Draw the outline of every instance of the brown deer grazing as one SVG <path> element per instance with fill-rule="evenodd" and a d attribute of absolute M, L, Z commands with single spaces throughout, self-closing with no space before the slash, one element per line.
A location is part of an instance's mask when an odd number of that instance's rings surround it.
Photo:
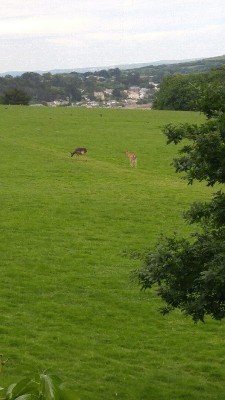
<path fill-rule="evenodd" d="M 137 167 L 137 157 L 135 153 L 129 153 L 127 149 L 125 153 L 126 155 L 130 161 L 130 166 L 133 167 Z"/>
<path fill-rule="evenodd" d="M 71 152 L 71 157 L 73 157 L 73 155 L 80 156 L 78 155 L 83 155 L 87 153 L 87 149 L 85 148 L 77 148 Z"/>

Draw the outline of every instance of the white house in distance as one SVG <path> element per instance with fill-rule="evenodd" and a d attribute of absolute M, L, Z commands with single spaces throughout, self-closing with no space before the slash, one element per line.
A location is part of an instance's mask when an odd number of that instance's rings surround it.
<path fill-rule="evenodd" d="M 104 92 L 94 92 L 94 97 L 98 100 L 103 100 L 101 101 L 105 100 L 105 97 Z"/>
<path fill-rule="evenodd" d="M 127 93 L 128 98 L 132 99 L 133 100 L 138 100 L 140 97 L 140 93 L 139 95 L 140 88 L 136 86 L 131 86 L 133 87 L 130 87 Z"/>

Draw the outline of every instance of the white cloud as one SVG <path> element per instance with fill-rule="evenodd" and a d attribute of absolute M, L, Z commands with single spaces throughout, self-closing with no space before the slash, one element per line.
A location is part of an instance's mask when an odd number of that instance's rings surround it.
<path fill-rule="evenodd" d="M 169 58 L 177 59 L 219 55 L 225 53 L 224 45 L 225 41 L 224 35 L 225 5 L 224 0 L 160 0 L 116 0 L 109 2 L 102 0 L 35 0 L 1 0 L 0 23 L 1 70 L 18 69 L 16 65 L 24 66 L 25 70 L 29 66 L 36 69 L 45 65 L 49 67 L 50 61 L 53 68 L 86 66 L 90 63 L 97 66 L 102 61 L 107 66 L 107 57 L 111 64 L 115 59 L 115 63 L 138 62 Z M 18 57 L 18 48 L 22 51 L 23 57 Z M 32 50 L 32 61 L 29 56 Z"/>
<path fill-rule="evenodd" d="M 22 36 L 34 36 L 34 35 L 42 37 L 48 35 L 61 35 L 70 34 L 76 32 L 81 32 L 89 27 L 90 20 L 70 17 L 66 18 L 54 17 L 55 18 L 46 17 L 36 18 L 38 17 L 30 18 L 23 18 L 18 19 L 6 20 L 1 21 L 0 26 L 0 32 L 1 36 L 14 36 L 14 37 L 18 35 Z"/>

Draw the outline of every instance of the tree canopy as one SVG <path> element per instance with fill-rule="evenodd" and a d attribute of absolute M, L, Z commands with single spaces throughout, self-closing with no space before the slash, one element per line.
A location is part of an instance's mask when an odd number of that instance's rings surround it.
<path fill-rule="evenodd" d="M 184 214 L 185 220 L 190 224 L 197 224 L 198 228 L 189 239 L 180 238 L 175 235 L 171 238 L 162 237 L 154 249 L 148 251 L 141 268 L 137 270 L 135 274 L 142 289 L 146 289 L 156 285 L 159 296 L 164 300 L 165 305 L 161 310 L 163 314 L 175 309 L 179 309 L 187 315 L 191 316 L 194 321 L 204 321 L 206 315 L 210 316 L 215 319 L 220 320 L 225 317 L 225 194 L 222 189 L 213 194 L 211 202 L 195 202 Z M 173 163 L 177 173 L 184 173 L 184 177 L 190 185 L 195 181 L 205 181 L 208 187 L 225 183 L 225 95 L 223 83 L 210 83 L 199 96 L 198 105 L 200 109 L 207 117 L 206 122 L 199 126 L 190 124 L 168 125 L 164 127 L 163 131 L 167 138 L 167 143 L 181 143 L 184 139 L 185 143 L 179 152 L 179 157 L 175 159 Z"/>
<path fill-rule="evenodd" d="M 197 88 L 195 87 L 195 83 L 197 80 L 194 75 L 184 75 L 178 74 L 176 75 L 165 77 L 160 86 L 160 89 L 156 96 L 154 100 L 154 108 L 158 109 L 181 110 L 185 111 L 190 110 L 196 109 L 196 105 L 193 101 L 198 94 Z"/>
<path fill-rule="evenodd" d="M 28 105 L 30 100 L 30 97 L 25 91 L 17 89 L 18 88 L 13 88 L 8 90 L 3 94 L 2 99 L 2 104 L 9 105 Z"/>
<path fill-rule="evenodd" d="M 211 97 L 217 107 L 221 107 L 222 103 L 222 91 L 224 94 L 225 82 L 225 66 L 222 67 L 206 73 L 196 74 L 176 74 L 165 77 L 160 84 L 160 88 L 154 99 L 153 105 L 155 109 L 181 110 L 185 111 L 190 110 L 200 110 L 204 112 L 206 111 L 202 103 L 203 99 L 202 95 L 205 90 L 206 94 L 204 101 L 205 105 L 209 105 Z M 216 91 L 218 90 L 216 98 L 213 92 L 213 86 L 215 86 Z M 212 88 L 212 93 L 207 91 L 208 84 Z"/>

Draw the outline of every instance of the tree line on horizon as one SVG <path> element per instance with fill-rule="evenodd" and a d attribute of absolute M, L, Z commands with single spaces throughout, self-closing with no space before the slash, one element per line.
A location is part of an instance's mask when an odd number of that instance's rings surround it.
<path fill-rule="evenodd" d="M 26 93 L 29 100 L 25 100 L 22 95 L 21 104 L 36 103 L 45 103 L 57 100 L 66 100 L 70 103 L 74 102 L 78 102 L 88 97 L 91 101 L 95 99 L 94 93 L 103 91 L 106 89 L 111 89 L 115 93 L 114 97 L 116 98 L 120 92 L 127 89 L 131 86 L 149 87 L 149 77 L 140 76 L 140 73 L 133 71 L 123 71 L 118 68 L 93 72 L 80 73 L 74 72 L 62 74 L 52 74 L 49 72 L 41 75 L 35 72 L 26 72 L 20 76 L 14 77 L 10 75 L 6 75 L 5 77 L 0 77 L 0 102 L 6 104 L 9 100 L 7 96 L 13 93 L 18 95 L 18 91 Z M 19 104 L 16 98 L 16 103 L 12 104 Z"/>
<path fill-rule="evenodd" d="M 219 57 L 215 59 L 208 59 L 192 62 L 144 67 L 127 70 L 121 70 L 118 68 L 104 69 L 99 71 L 82 73 L 74 72 L 58 74 L 30 72 L 26 72 L 20 76 L 14 77 L 8 74 L 4 77 L 0 77 L 0 103 L 5 104 L 24 104 L 24 105 L 41 103 L 44 104 L 56 100 L 66 100 L 68 103 L 79 102 L 86 98 L 91 100 L 95 100 L 94 93 L 112 89 L 112 98 L 122 98 L 123 91 L 128 89 L 133 86 L 137 86 L 141 88 L 151 88 L 153 83 L 159 84 L 159 90 L 151 100 L 155 109 L 180 110 L 198 110 L 197 101 L 199 94 L 199 87 L 203 87 L 207 83 L 212 83 L 217 81 L 224 82 L 225 74 L 225 57 Z"/>

